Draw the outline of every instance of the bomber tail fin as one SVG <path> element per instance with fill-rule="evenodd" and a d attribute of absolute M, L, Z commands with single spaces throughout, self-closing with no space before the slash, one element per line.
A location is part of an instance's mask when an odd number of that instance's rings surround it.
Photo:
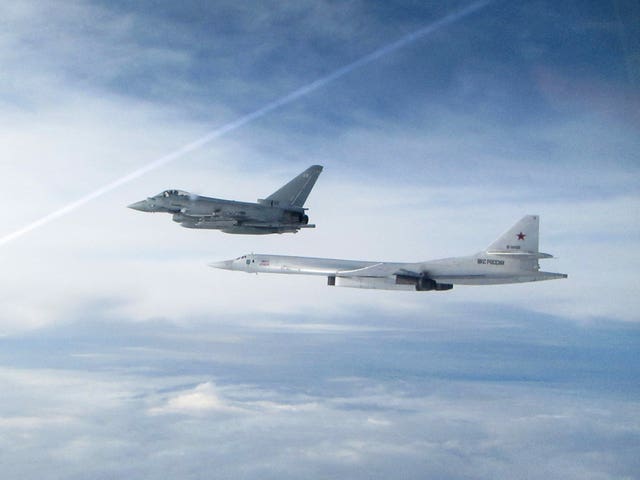
<path fill-rule="evenodd" d="M 539 252 L 539 215 L 527 215 L 520 220 L 505 232 L 496 240 L 486 248 L 485 252 L 489 254 L 509 255 L 524 256 L 540 258 L 548 258 L 552 256 Z"/>
<path fill-rule="evenodd" d="M 283 186 L 264 200 L 260 200 L 261 203 L 271 203 L 271 205 L 292 206 L 302 208 L 310 193 L 318 177 L 324 168 L 319 165 L 313 165 Z"/>

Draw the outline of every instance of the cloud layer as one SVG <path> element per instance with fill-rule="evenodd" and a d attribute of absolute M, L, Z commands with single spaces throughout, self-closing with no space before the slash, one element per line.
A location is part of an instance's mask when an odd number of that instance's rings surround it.
<path fill-rule="evenodd" d="M 462 311 L 430 321 L 422 317 L 358 315 L 367 321 L 352 329 L 313 326 L 298 317 L 276 324 L 268 318 L 255 319 L 251 328 L 229 318 L 182 328 L 162 322 L 134 326 L 128 321 L 78 322 L 2 342 L 3 364 L 11 357 L 15 367 L 0 369 L 3 392 L 0 423 L 5 474 L 25 478 L 41 478 L 43 465 L 54 478 L 133 476 L 149 478 L 162 474 L 196 479 L 207 475 L 282 478 L 349 476 L 355 478 L 384 478 L 399 472 L 406 478 L 422 478 L 426 475 L 442 478 L 516 476 L 531 478 L 566 477 L 631 478 L 638 466 L 634 447 L 640 439 L 637 393 L 638 368 L 634 358 L 640 332 L 635 327 L 602 325 L 586 330 L 555 318 L 531 317 L 530 313 L 469 305 Z M 334 325 L 354 325 L 352 317 L 335 317 Z M 38 451 L 39 463 L 33 464 L 32 451 Z M 47 363 L 48 369 L 32 368 Z"/>

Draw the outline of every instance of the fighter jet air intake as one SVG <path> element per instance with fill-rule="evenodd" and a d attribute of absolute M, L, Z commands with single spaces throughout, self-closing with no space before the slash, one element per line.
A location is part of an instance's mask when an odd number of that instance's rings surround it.
<path fill-rule="evenodd" d="M 187 228 L 204 229 L 219 229 L 226 233 L 241 234 L 295 233 L 302 228 L 316 228 L 311 224 L 303 206 L 323 168 L 319 165 L 313 165 L 265 199 L 259 199 L 256 203 L 242 202 L 205 197 L 179 190 L 167 190 L 153 197 L 131 204 L 129 208 L 145 212 L 163 212 L 172 214 L 174 221 Z"/>
<path fill-rule="evenodd" d="M 473 255 L 412 263 L 394 263 L 258 254 L 244 255 L 233 260 L 214 262 L 209 265 L 221 269 L 243 271 L 251 273 L 271 273 L 317 275 L 327 276 L 329 286 L 392 290 L 442 291 L 452 289 L 454 284 L 467 285 L 507 284 L 567 278 L 566 274 L 539 271 L 539 259 L 553 258 L 548 254 L 539 252 L 539 216 L 529 215 L 524 217 L 484 250 Z"/>

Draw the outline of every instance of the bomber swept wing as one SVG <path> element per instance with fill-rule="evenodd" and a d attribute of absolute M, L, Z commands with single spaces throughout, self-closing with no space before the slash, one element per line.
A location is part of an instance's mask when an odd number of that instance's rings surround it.
<path fill-rule="evenodd" d="M 317 275 L 327 276 L 328 285 L 335 286 L 375 289 L 396 290 L 440 291 L 452 289 L 454 284 L 471 285 L 508 284 L 567 278 L 566 274 L 540 271 L 538 260 L 553 257 L 538 251 L 539 215 L 529 215 L 524 217 L 485 249 L 473 255 L 412 263 L 396 263 L 260 254 L 247 254 L 232 260 L 211 263 L 211 267 L 255 273 L 271 273 Z"/>
<path fill-rule="evenodd" d="M 339 270 L 335 273 L 340 276 L 349 277 L 369 277 L 373 278 L 378 277 L 384 277 L 404 272 L 400 264 L 379 262 L 372 265 L 350 270 Z"/>
<path fill-rule="evenodd" d="M 129 205 L 129 208 L 145 212 L 162 212 L 171 214 L 174 221 L 187 228 L 198 229 L 217 229 L 226 233 L 245 234 L 297 233 L 300 229 L 316 227 L 309 220 L 304 204 L 323 169 L 321 165 L 312 165 L 265 199 L 260 199 L 255 203 L 221 199 L 202 196 L 179 190 L 167 190 L 157 195 Z"/>

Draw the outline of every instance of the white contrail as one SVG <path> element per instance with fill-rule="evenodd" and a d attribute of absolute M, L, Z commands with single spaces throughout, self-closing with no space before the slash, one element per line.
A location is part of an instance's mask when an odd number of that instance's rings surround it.
<path fill-rule="evenodd" d="M 0 247 L 13 240 L 58 218 L 67 214 L 81 206 L 145 174 L 179 158 L 226 134 L 247 124 L 318 89 L 359 68 L 414 42 L 487 6 L 492 0 L 482 0 L 471 4 L 464 8 L 450 14 L 431 24 L 402 37 L 396 41 L 378 49 L 353 62 L 282 97 L 271 102 L 256 110 L 218 128 L 204 136 L 113 181 L 53 212 L 5 236 L 0 239 Z"/>

